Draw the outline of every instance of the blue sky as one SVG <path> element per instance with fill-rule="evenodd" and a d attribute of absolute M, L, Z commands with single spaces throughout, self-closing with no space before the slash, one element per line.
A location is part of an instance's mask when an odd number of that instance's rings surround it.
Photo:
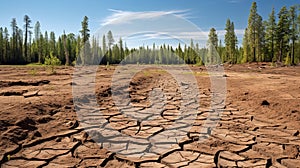
<path fill-rule="evenodd" d="M 40 21 L 42 31 L 53 31 L 59 36 L 65 29 L 66 33 L 70 32 L 78 34 L 81 27 L 81 21 L 85 15 L 89 17 L 89 26 L 92 34 L 104 25 L 108 25 L 113 19 L 117 19 L 126 15 L 128 20 L 129 17 L 156 15 L 163 15 L 169 12 L 188 20 L 192 24 L 198 27 L 206 34 L 211 27 L 215 27 L 221 39 L 223 36 L 226 19 L 229 18 L 235 23 L 236 33 L 238 35 L 239 43 L 241 43 L 243 32 L 247 25 L 247 21 L 252 1 L 244 0 L 214 0 L 210 1 L 202 0 L 153 0 L 149 1 L 145 0 L 111 0 L 107 1 L 101 0 L 54 0 L 50 1 L 28 0 L 16 0 L 12 1 L 2 1 L 0 8 L 0 27 L 8 27 L 10 31 L 10 23 L 12 18 L 16 18 L 19 27 L 23 27 L 23 15 L 28 14 L 32 20 L 32 26 L 34 26 L 35 22 Z M 273 6 L 277 13 L 283 5 L 289 6 L 300 3 L 296 0 L 283 1 L 279 0 L 257 0 L 259 14 L 266 20 Z"/>

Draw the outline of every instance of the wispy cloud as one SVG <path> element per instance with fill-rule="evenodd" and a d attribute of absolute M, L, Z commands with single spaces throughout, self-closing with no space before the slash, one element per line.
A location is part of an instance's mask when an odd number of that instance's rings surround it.
<path fill-rule="evenodd" d="M 125 40 L 131 40 L 135 39 L 144 40 L 163 40 L 176 39 L 189 40 L 191 39 L 199 41 L 208 40 L 208 37 L 209 31 L 193 31 L 189 32 L 175 32 L 177 33 L 171 32 L 139 32 L 126 37 Z M 244 30 L 242 29 L 236 29 L 235 32 L 239 39 L 244 34 Z M 217 33 L 220 39 L 223 39 L 226 32 L 225 30 L 219 30 L 221 31 L 217 31 Z"/>
<path fill-rule="evenodd" d="M 241 2 L 240 0 L 229 0 L 228 3 L 233 3 L 233 4 Z"/>
<path fill-rule="evenodd" d="M 235 33 L 238 37 L 239 36 L 244 34 L 244 29 L 235 29 Z M 226 32 L 226 30 L 220 30 L 218 31 L 217 29 L 217 34 L 220 36 L 224 36 Z M 208 34 L 210 32 L 207 32 L 207 36 Z"/>
<path fill-rule="evenodd" d="M 161 11 L 145 11 L 139 12 L 125 11 L 112 9 L 108 9 L 113 12 L 112 15 L 109 16 L 104 19 L 103 20 L 101 24 L 102 26 L 116 24 L 130 23 L 131 21 L 138 20 L 146 19 L 157 18 L 163 16 L 172 14 L 181 17 L 185 18 L 189 15 L 188 14 L 187 12 L 190 10 L 179 10 Z"/>

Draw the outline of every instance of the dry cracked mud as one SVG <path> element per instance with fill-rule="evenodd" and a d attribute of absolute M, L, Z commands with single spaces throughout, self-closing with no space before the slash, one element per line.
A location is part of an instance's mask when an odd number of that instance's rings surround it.
<path fill-rule="evenodd" d="M 158 68 L 148 68 L 134 74 L 133 78 L 129 82 L 115 66 L 106 67 L 100 66 L 97 71 L 94 90 L 96 95 L 84 94 L 80 95 L 73 99 L 72 87 L 81 85 L 73 80 L 74 67 L 60 67 L 56 69 L 57 74 L 50 74 L 45 67 L 5 66 L 0 66 L 0 167 L 151 167 L 274 167 L 300 167 L 300 67 L 272 67 L 266 64 L 254 64 L 225 66 L 225 75 L 213 74 L 226 81 L 226 100 L 214 109 L 212 104 L 218 104 L 213 97 L 219 94 L 213 91 L 209 74 L 205 67 L 190 67 L 193 73 L 181 73 L 183 77 L 194 76 L 197 83 L 197 87 L 175 79 L 170 73 Z M 112 76 L 120 74 L 118 81 L 122 84 L 129 84 L 112 86 Z M 127 99 L 118 99 L 119 91 L 129 92 Z M 96 103 L 96 109 L 89 106 L 92 102 Z M 188 114 L 196 116 L 191 121 Z M 188 94 L 182 94 L 181 88 Z M 180 74 L 180 68 L 176 71 Z M 131 66 L 129 70 L 135 69 Z M 221 113 L 216 114 L 216 110 Z"/>

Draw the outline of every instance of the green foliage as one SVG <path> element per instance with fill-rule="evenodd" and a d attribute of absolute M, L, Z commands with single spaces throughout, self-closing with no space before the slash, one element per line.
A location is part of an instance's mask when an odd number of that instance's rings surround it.
<path fill-rule="evenodd" d="M 248 21 L 248 28 L 247 26 L 248 32 L 247 30 L 248 36 L 248 43 L 250 50 L 250 56 L 253 58 L 249 58 L 246 60 L 255 62 L 258 61 L 262 61 L 261 57 L 263 49 L 264 35 L 264 27 L 262 23 L 262 17 L 258 14 L 257 10 L 257 6 L 256 2 L 253 2 L 251 7 L 249 16 Z"/>
<path fill-rule="evenodd" d="M 218 37 L 216 31 L 216 29 L 215 28 L 211 28 L 208 36 L 209 38 L 208 40 L 209 54 L 207 55 L 209 64 L 213 64 L 216 63 L 217 53 L 213 51 L 216 51 L 218 47 Z"/>
<path fill-rule="evenodd" d="M 268 55 L 267 60 L 268 61 L 272 61 L 274 59 L 275 55 L 275 42 L 276 23 L 275 12 L 273 7 L 271 14 L 270 14 L 268 19 L 265 23 L 266 27 L 266 39 L 265 37 L 266 43 L 266 54 Z"/>
<path fill-rule="evenodd" d="M 35 76 L 39 73 L 38 72 L 36 68 L 32 68 L 34 69 L 31 69 L 28 73 L 33 76 Z"/>
<path fill-rule="evenodd" d="M 44 66 L 44 64 L 38 63 L 29 63 L 31 64 L 27 64 L 26 66 L 33 67 L 37 67 Z"/>
<path fill-rule="evenodd" d="M 53 53 L 50 53 L 50 56 L 49 56 L 45 58 L 45 63 L 43 63 L 51 68 L 51 72 L 52 74 L 56 73 L 55 70 L 55 66 L 57 66 L 61 65 L 61 61 L 55 56 L 53 56 Z"/>
<path fill-rule="evenodd" d="M 283 6 L 278 14 L 279 21 L 278 22 L 276 30 L 276 41 L 278 53 L 278 59 L 281 63 L 283 60 L 283 56 L 285 56 L 287 54 L 289 46 L 289 42 L 290 26 L 289 15 L 286 7 L 284 5 L 284 8 Z"/>
<path fill-rule="evenodd" d="M 225 37 L 225 55 L 226 53 L 225 60 L 226 60 L 232 64 L 238 63 L 237 62 L 237 37 L 234 31 L 234 23 L 229 20 L 231 19 L 228 19 L 226 23 L 226 29 L 225 27 L 226 32 Z"/>
<path fill-rule="evenodd" d="M 291 65 L 292 64 L 291 59 L 291 57 L 289 53 L 287 53 L 284 64 L 287 65 Z"/>

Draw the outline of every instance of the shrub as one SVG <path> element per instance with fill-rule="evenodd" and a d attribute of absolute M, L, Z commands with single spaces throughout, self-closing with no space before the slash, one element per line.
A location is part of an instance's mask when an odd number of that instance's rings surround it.
<path fill-rule="evenodd" d="M 50 56 L 46 57 L 45 60 L 44 64 L 50 66 L 51 68 L 51 72 L 52 74 L 55 73 L 55 66 L 57 66 L 61 65 L 61 61 L 55 56 L 54 57 L 52 52 L 51 51 Z"/>

